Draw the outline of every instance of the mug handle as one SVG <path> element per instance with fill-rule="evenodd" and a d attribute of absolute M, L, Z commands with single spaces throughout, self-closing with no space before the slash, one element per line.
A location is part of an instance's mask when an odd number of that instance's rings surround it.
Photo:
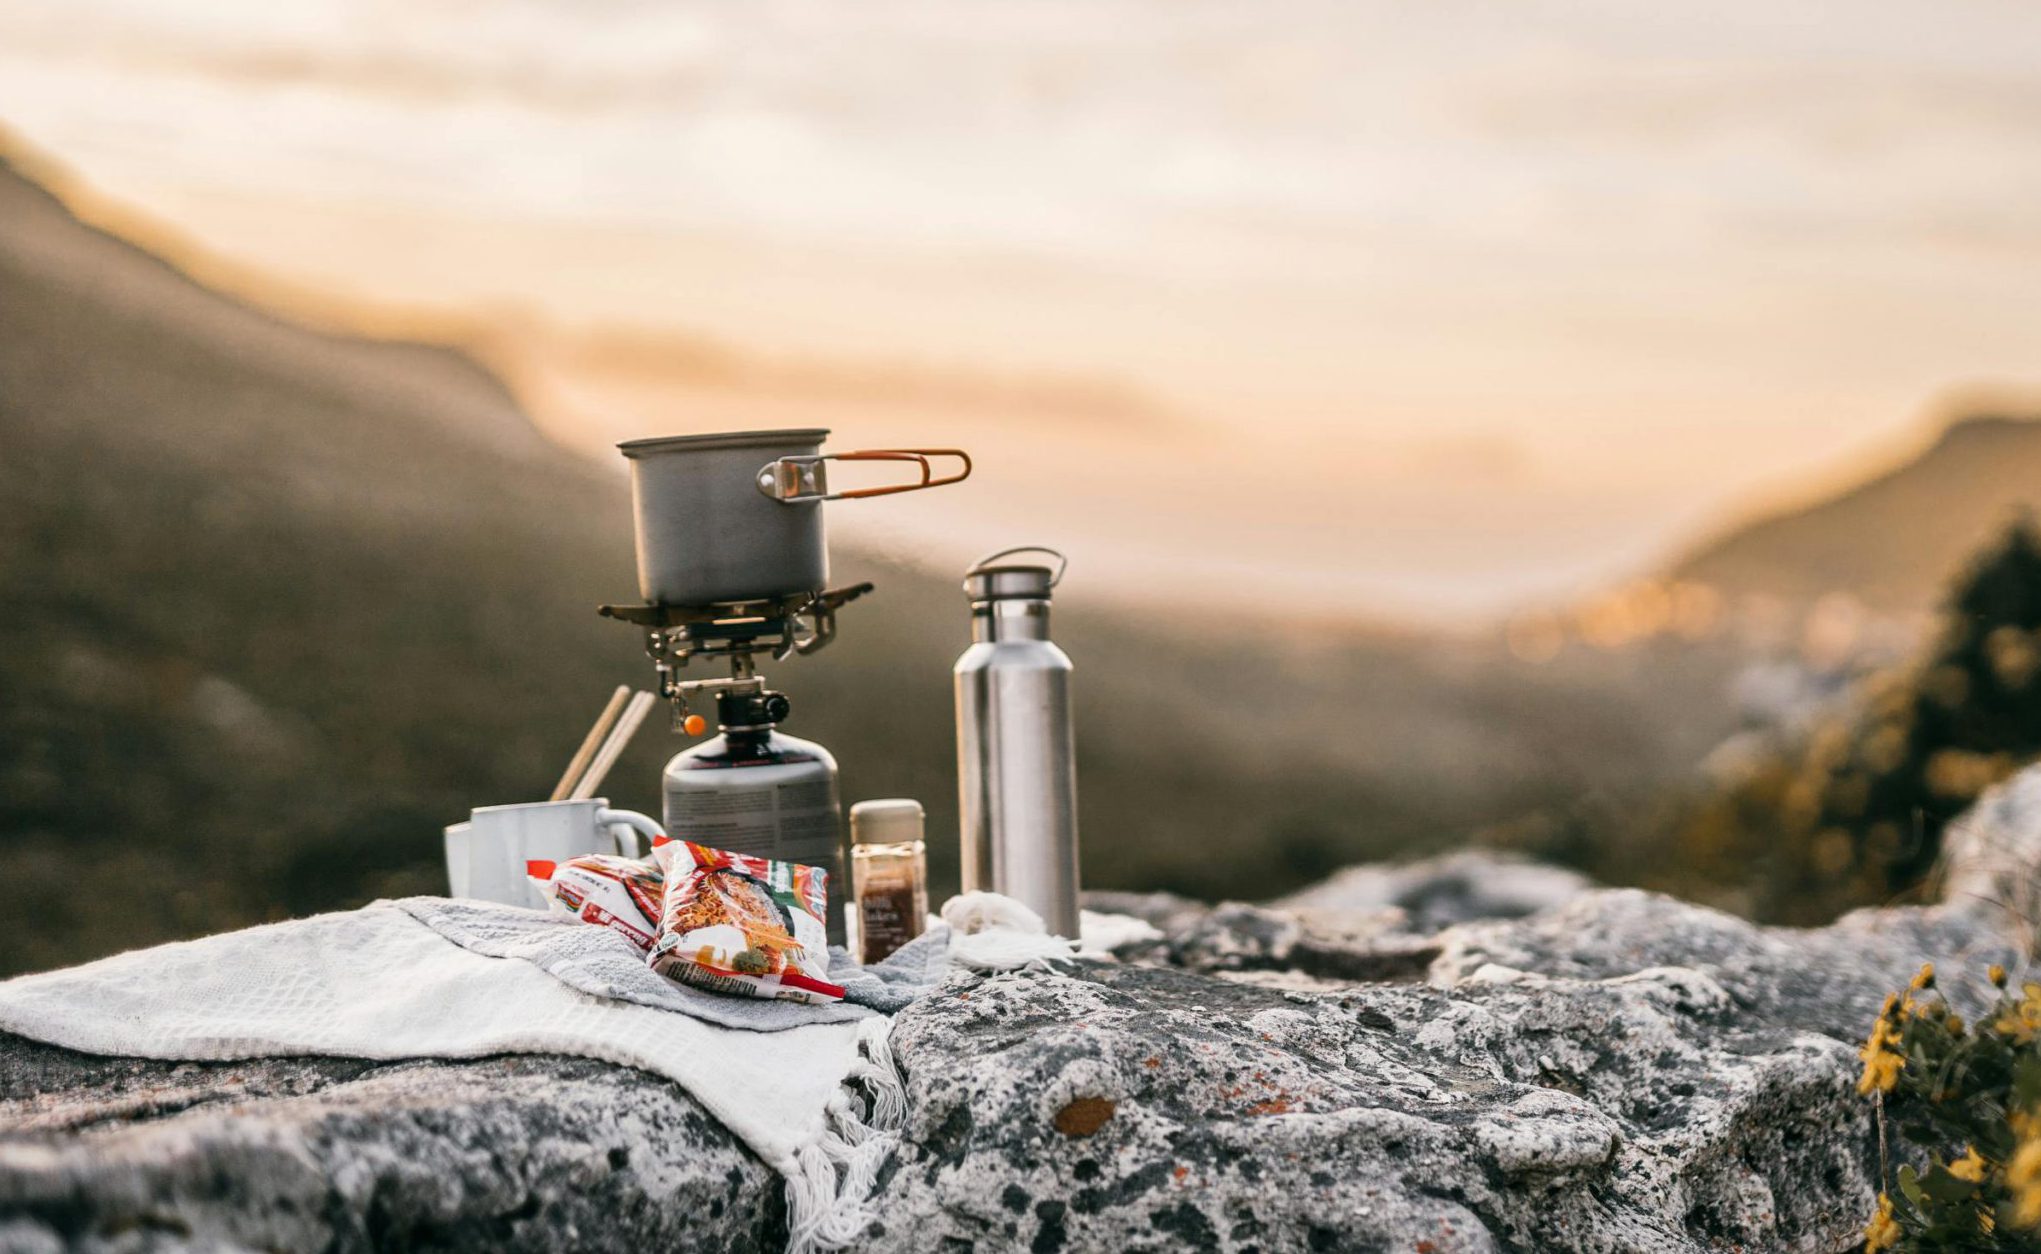
<path fill-rule="evenodd" d="M 782 457 L 760 468 L 755 481 L 760 493 L 783 504 L 876 497 L 959 483 L 971 476 L 973 464 L 968 452 L 954 448 L 922 448 L 916 449 L 864 450 L 835 454 Z M 917 463 L 919 479 L 914 482 L 832 492 L 827 490 L 824 463 L 831 461 L 889 461 Z M 963 468 L 952 475 L 938 477 L 928 461 L 933 457 L 957 458 Z"/>
<path fill-rule="evenodd" d="M 616 840 L 619 855 L 630 858 L 645 858 L 650 840 L 666 836 L 663 828 L 657 821 L 639 812 L 605 807 L 598 810 L 596 816 L 597 823 L 609 829 Z M 637 852 L 627 851 L 619 828 L 633 831 L 638 838 L 633 842 Z"/>

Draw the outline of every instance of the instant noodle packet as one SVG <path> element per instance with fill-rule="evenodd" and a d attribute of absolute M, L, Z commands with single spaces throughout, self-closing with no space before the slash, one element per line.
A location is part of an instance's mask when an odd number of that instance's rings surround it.
<path fill-rule="evenodd" d="M 538 859 L 526 863 L 527 875 L 556 911 L 571 914 L 583 921 L 612 929 L 631 941 L 642 953 L 652 949 L 664 895 L 664 877 L 657 863 L 609 855 L 585 855 L 559 863 Z"/>
<path fill-rule="evenodd" d="M 842 1000 L 845 989 L 828 981 L 828 953 L 824 918 L 827 910 L 826 871 L 806 865 L 774 861 L 669 839 L 655 842 L 653 854 L 665 874 L 666 891 L 657 933 L 648 958 L 653 969 L 672 979 L 715 992 L 816 1003 Z"/>

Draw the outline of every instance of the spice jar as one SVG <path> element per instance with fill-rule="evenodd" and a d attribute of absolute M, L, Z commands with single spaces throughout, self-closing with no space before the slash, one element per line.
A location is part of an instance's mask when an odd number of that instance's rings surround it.
<path fill-rule="evenodd" d="M 924 813 L 922 806 L 912 799 L 882 799 L 859 802 L 850 811 L 852 850 L 852 894 L 858 926 L 859 960 L 868 965 L 881 960 L 923 932 L 927 915 L 926 858 L 923 837 Z"/>

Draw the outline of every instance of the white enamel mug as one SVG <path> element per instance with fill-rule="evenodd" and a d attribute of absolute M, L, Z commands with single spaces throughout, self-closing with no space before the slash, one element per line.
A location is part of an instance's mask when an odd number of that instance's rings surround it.
<path fill-rule="evenodd" d="M 627 857 L 645 857 L 652 837 L 664 835 L 661 826 L 649 816 L 633 811 L 610 808 L 605 798 L 488 806 L 473 810 L 469 821 L 445 828 L 445 844 L 451 896 L 543 909 L 546 903 L 526 879 L 526 862 L 533 860 L 563 861 L 588 854 L 620 854 Z"/>

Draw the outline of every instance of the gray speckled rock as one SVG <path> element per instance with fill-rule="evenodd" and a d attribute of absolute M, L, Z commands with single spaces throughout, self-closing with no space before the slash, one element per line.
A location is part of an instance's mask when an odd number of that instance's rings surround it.
<path fill-rule="evenodd" d="M 1394 908 L 1364 910 L 1284 909 L 1234 902 L 1208 906 L 1168 895 L 1088 894 L 1087 908 L 1135 915 L 1161 931 L 1160 939 L 1135 942 L 1114 950 L 1122 960 L 1173 965 L 1206 972 L 1286 971 L 1339 980 L 1420 979 L 1441 950 L 1433 936 L 1408 931 L 1406 915 Z"/>
<path fill-rule="evenodd" d="M 542 1056 L 390 1064 L 327 1058 L 184 1064 L 91 1057 L 0 1034 L 0 1250 L 157 1251 L 438 1249 L 443 1250 L 751 1250 L 780 1248 L 785 1228 L 782 1184 L 679 1087 L 653 1075 L 589 1060 Z"/>
<path fill-rule="evenodd" d="M 1960 1005 L 1992 961 L 2017 965 L 2027 926 L 1995 901 L 2029 902 L 2031 853 L 2041 850 L 2041 782 L 2019 782 L 1987 799 L 1952 850 L 1949 905 L 1859 912 L 1821 930 L 1770 929 L 1661 896 L 1507 871 L 1537 892 L 1482 893 L 1467 860 L 1335 880 L 1284 905 L 1208 907 L 1165 895 L 1093 897 L 1088 906 L 1140 914 L 1164 933 L 1104 960 L 986 975 L 960 972 L 896 1019 L 893 1050 L 907 1074 L 909 1124 L 880 1174 L 880 1217 L 862 1243 L 873 1250 L 1289 1250 L 1840 1251 L 1853 1248 L 1872 1202 L 1875 1152 L 1854 1049 L 1884 995 L 1932 959 Z M 775 1249 L 786 1237 L 780 1183 L 679 1090 L 655 1077 L 590 1061 L 543 1057 L 390 1064 L 318 1059 L 187 1065 L 94 1059 L 0 1035 L 0 1250 Z M 1417 918 L 1491 916 L 1429 933 Z"/>
<path fill-rule="evenodd" d="M 1198 909 L 1172 899 L 1148 914 L 1167 938 L 1126 965 L 1087 964 L 954 980 L 899 1018 L 894 1047 L 909 1076 L 912 1123 L 887 1179 L 888 1214 L 870 1234 L 873 1248 L 1218 1249 L 1693 1251 L 1732 1249 L 1838 1251 L 1856 1247 L 1876 1189 L 1869 1107 L 1856 1093 L 1857 1045 L 1885 995 L 1933 960 L 1958 1003 L 1982 997 L 1985 966 L 2022 960 L 2024 930 L 2002 907 L 1975 901 L 1854 913 L 1827 929 L 1771 929 L 1658 895 L 1553 882 L 1553 908 L 1453 927 L 1426 939 L 1430 986 L 1335 979 L 1340 946 L 1361 966 L 1412 935 L 1377 902 Z M 2010 832 L 2041 832 L 2041 787 L 2031 812 L 2001 802 L 1992 845 L 2001 875 Z"/>
<path fill-rule="evenodd" d="M 1531 861 L 1513 854 L 1471 848 L 1406 864 L 1367 864 L 1348 868 L 1271 904 L 1282 910 L 1355 912 L 1400 911 L 1404 929 L 1427 934 L 1455 924 L 1478 920 L 1518 918 L 1554 908 L 1595 886 L 1579 872 Z"/>
<path fill-rule="evenodd" d="M 1607 982 L 1530 978 L 1453 990 L 1382 984 L 1306 994 L 1150 966 L 1082 965 L 952 980 L 939 995 L 904 1012 L 893 1037 L 912 1095 L 911 1127 L 885 1187 L 886 1216 L 869 1236 L 872 1248 L 1178 1249 L 1562 1250 L 1843 1249 L 1868 1212 L 1873 1153 L 1847 1042 L 1746 1021 L 1722 986 L 1696 972 L 1667 968 Z"/>
<path fill-rule="evenodd" d="M 1121 949 L 1121 958 L 1165 962 L 1195 970 L 1220 972 L 1289 970 L 1338 981 L 1419 979 L 1441 951 L 1435 935 L 1447 925 L 1472 920 L 1521 918 L 1561 904 L 1593 888 L 1589 880 L 1575 872 L 1484 850 L 1467 850 L 1410 863 L 1355 866 L 1267 906 L 1232 902 L 1209 906 L 1170 894 L 1093 893 L 1086 896 L 1088 909 L 1135 915 L 1162 931 L 1162 939 Z"/>
<path fill-rule="evenodd" d="M 1953 975 L 2015 956 L 1994 911 L 1952 907 L 1864 912 L 1819 931 L 1772 930 L 1653 894 L 1614 890 L 1580 895 L 1555 912 L 1449 929 L 1432 941 L 1431 983 L 1343 981 L 1299 967 L 1305 937 L 1329 938 L 1327 920 L 1253 906 L 1177 912 L 1175 949 L 1214 969 L 1096 960 L 987 976 L 960 973 L 897 1019 L 893 1047 L 908 1079 L 910 1125 L 881 1175 L 882 1218 L 864 1242 L 873 1249 L 1345 1249 L 1656 1251 L 1848 1249 L 1870 1206 L 1874 1152 L 1865 1103 L 1855 1095 L 1855 1043 L 1883 995 L 1929 958 Z M 96 1059 L 0 1036 L 0 1250 L 777 1248 L 786 1231 L 779 1182 L 672 1085 L 600 1062 L 544 1057 L 386 1065 L 330 1058 L 191 1065 Z"/>
<path fill-rule="evenodd" d="M 1987 791 L 1976 804 L 1944 833 L 1943 898 L 1954 907 L 2000 912 L 2033 944 L 2041 924 L 2041 767 L 2029 768 Z"/>
<path fill-rule="evenodd" d="M 1441 955 L 1431 968 L 1431 982 L 1450 987 L 1472 980 L 1498 982 L 1520 972 L 1572 978 L 1601 979 L 1672 964 L 1707 975 L 1731 994 L 1741 1014 L 1754 1021 L 1819 1031 L 1848 1041 L 1862 1038 L 1888 991 L 1903 987 L 1925 961 L 1936 962 L 1952 1002 L 1968 1014 L 1990 994 L 1984 974 L 1993 962 L 2018 970 L 2024 959 L 2016 937 L 1997 912 L 1950 906 L 1856 911 L 1824 929 L 1765 928 L 1714 910 L 1635 890 L 1603 890 L 1576 899 L 1559 910 L 1521 921 L 1465 925 L 1440 934 Z"/>

